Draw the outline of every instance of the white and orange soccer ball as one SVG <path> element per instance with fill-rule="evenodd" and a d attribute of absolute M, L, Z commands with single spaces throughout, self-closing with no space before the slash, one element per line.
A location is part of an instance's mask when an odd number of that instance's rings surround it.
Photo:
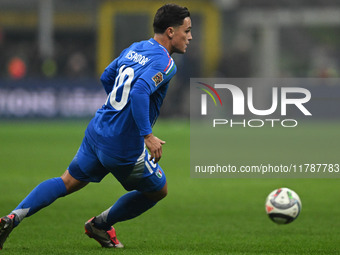
<path fill-rule="evenodd" d="M 297 193 L 292 190 L 288 188 L 280 188 L 271 192 L 267 197 L 265 205 L 266 210 L 267 214 L 271 220 L 278 224 L 287 224 L 293 222 L 297 218 L 300 213 L 302 206 L 301 201 Z"/>

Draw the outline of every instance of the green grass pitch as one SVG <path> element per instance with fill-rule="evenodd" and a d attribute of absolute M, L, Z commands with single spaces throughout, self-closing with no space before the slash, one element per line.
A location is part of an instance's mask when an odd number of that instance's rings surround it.
<path fill-rule="evenodd" d="M 12 232 L 0 254 L 7 254 L 135 254 L 300 254 L 340 254 L 340 179 L 200 179 L 190 178 L 189 162 L 189 123 L 176 121 L 159 121 L 154 130 L 155 135 L 167 141 L 164 146 L 161 164 L 166 173 L 169 191 L 168 197 L 151 210 L 139 217 L 116 225 L 118 237 L 125 246 L 123 250 L 102 249 L 98 243 L 84 235 L 83 225 L 85 221 L 111 206 L 125 191 L 112 176 L 108 176 L 99 184 L 90 184 L 82 190 L 67 197 L 59 199 L 49 207 L 24 220 L 20 226 Z M 61 175 L 72 159 L 81 142 L 87 121 L 53 121 L 5 122 L 0 123 L 0 215 L 6 215 L 38 184 L 45 179 Z M 302 201 L 302 212 L 296 221 L 288 225 L 275 225 L 265 214 L 264 201 L 269 192 L 280 186 L 289 187 L 298 193 Z M 305 132 L 313 134 L 313 129 Z M 339 142 L 340 137 L 333 137 Z"/>

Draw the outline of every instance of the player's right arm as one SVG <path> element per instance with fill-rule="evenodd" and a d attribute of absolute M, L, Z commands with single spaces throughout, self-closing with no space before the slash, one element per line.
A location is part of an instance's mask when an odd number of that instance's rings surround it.
<path fill-rule="evenodd" d="M 128 49 L 123 50 L 119 57 L 118 57 L 111 62 L 105 69 L 103 73 L 100 78 L 100 79 L 105 90 L 107 94 L 108 95 L 113 89 L 115 82 L 116 82 L 117 70 L 121 57 L 122 55 L 123 57 Z"/>
<path fill-rule="evenodd" d="M 115 60 L 110 63 L 110 64 L 104 71 L 100 78 L 100 79 L 105 90 L 108 95 L 112 90 L 115 82 L 116 76 L 116 71 L 118 59 L 117 57 Z"/>

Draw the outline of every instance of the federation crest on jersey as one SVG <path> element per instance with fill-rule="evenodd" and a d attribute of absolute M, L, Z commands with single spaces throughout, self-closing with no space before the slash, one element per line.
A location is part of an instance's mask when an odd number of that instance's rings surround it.
<path fill-rule="evenodd" d="M 160 72 L 157 73 L 157 74 L 152 77 L 152 80 L 154 81 L 156 88 L 163 80 L 163 74 Z"/>

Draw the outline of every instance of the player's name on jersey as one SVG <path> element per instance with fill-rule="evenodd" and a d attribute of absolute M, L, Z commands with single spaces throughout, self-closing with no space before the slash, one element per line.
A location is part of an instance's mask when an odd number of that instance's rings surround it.
<path fill-rule="evenodd" d="M 130 50 L 125 57 L 128 59 L 140 64 L 144 66 L 150 59 L 132 50 Z"/>

